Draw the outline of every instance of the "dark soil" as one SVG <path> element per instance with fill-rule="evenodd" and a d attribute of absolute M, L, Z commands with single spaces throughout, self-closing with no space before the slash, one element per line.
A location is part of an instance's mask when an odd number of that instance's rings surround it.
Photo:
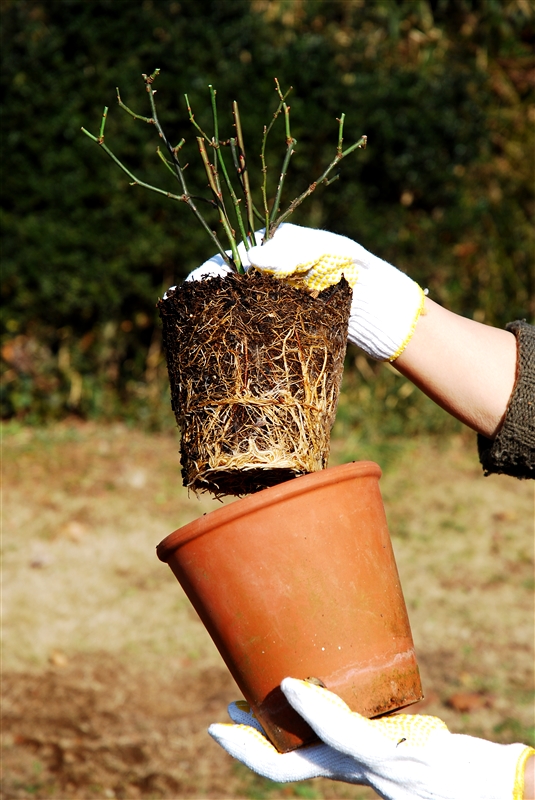
<path fill-rule="evenodd" d="M 92 800 L 118 797 L 169 800 L 279 800 L 283 798 L 366 800 L 377 797 L 372 790 L 322 779 L 283 785 L 261 779 L 226 755 L 206 733 L 209 723 L 228 721 L 226 705 L 241 695 L 170 569 L 156 558 L 155 546 L 173 530 L 222 505 L 206 494 L 197 500 L 179 485 L 177 443 L 171 415 L 169 434 L 148 435 L 130 427 L 69 421 L 43 430 L 12 425 L 3 435 L 2 642 L 2 779 L 0 797 L 10 800 Z M 477 461 L 475 434 L 444 441 L 411 440 L 384 471 L 381 486 L 422 677 L 425 699 L 410 710 L 442 717 L 452 731 L 497 741 L 535 743 L 534 704 L 533 485 L 504 476 L 484 477 Z M 332 462 L 343 463 L 363 453 L 358 435 L 338 439 L 334 428 Z"/>
<path fill-rule="evenodd" d="M 317 295 L 251 269 L 245 276 L 233 275 L 183 284 L 159 304 L 171 388 L 172 406 L 182 434 L 181 460 L 184 485 L 196 491 L 209 491 L 216 495 L 245 495 L 326 466 L 346 350 L 347 327 L 352 291 L 345 280 Z"/>
<path fill-rule="evenodd" d="M 181 672 L 165 683 L 151 679 L 149 674 L 133 670 L 109 654 L 77 655 L 71 662 L 39 674 L 9 673 L 3 675 L 3 690 L 4 780 L 2 797 L 6 800 L 28 796 L 61 798 L 103 796 L 122 798 L 154 797 L 181 798 L 222 795 L 231 777 L 227 756 L 206 736 L 206 728 L 236 695 L 233 681 L 224 667 Z M 198 761 L 200 738 L 210 751 L 209 789 L 199 784 Z"/>

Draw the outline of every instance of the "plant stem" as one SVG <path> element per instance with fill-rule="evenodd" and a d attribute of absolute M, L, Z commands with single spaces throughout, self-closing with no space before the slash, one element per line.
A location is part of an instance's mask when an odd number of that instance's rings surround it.
<path fill-rule="evenodd" d="M 241 173 L 241 167 L 239 162 L 239 158 L 236 138 L 232 137 L 229 141 L 235 170 L 242 189 L 244 191 L 244 186 Z M 251 205 L 254 217 L 258 219 L 263 225 L 265 222 L 264 217 L 255 205 L 251 195 Z"/>
<path fill-rule="evenodd" d="M 199 150 L 205 169 L 211 190 L 214 196 L 216 205 L 219 211 L 220 216 L 220 220 L 225 230 L 231 248 L 233 261 L 239 274 L 244 274 L 244 271 L 237 248 L 234 231 L 231 226 L 222 201 L 222 196 L 221 189 L 217 175 L 217 171 L 214 165 L 209 160 L 203 137 L 198 136 L 197 139 Z"/>
<path fill-rule="evenodd" d="M 314 182 L 300 195 L 291 203 L 287 210 L 271 223 L 268 236 L 272 237 L 278 226 L 288 218 L 303 201 L 314 192 L 318 185 L 323 183 L 327 185 L 335 180 L 338 176 L 330 180 L 327 180 L 329 174 L 336 165 L 345 157 L 357 149 L 366 147 L 367 136 L 363 135 L 359 140 L 344 151 L 341 148 L 341 141 L 339 138 L 339 146 L 335 157 L 321 176 Z"/>
<path fill-rule="evenodd" d="M 104 136 L 96 137 L 82 127 L 82 132 L 99 145 L 103 150 L 131 180 L 131 185 L 136 185 L 173 200 L 187 203 L 197 217 L 213 241 L 216 247 L 227 263 L 230 261 L 219 241 L 202 216 L 196 207 L 191 196 L 185 194 L 181 195 L 177 195 L 149 184 L 137 178 L 113 153 L 104 142 Z"/>
<path fill-rule="evenodd" d="M 118 104 L 120 107 L 136 120 L 140 119 L 141 120 L 148 124 L 154 124 L 154 119 L 137 114 L 131 110 L 128 106 L 125 105 L 120 96 L 119 88 L 116 86 L 116 93 Z"/>
<path fill-rule="evenodd" d="M 161 126 L 157 115 L 154 97 L 155 92 L 152 88 L 152 83 L 161 70 L 157 69 L 151 76 L 143 75 L 145 82 L 146 90 L 149 95 L 150 104 L 152 113 L 152 120 L 170 155 L 178 177 L 183 189 L 184 194 L 189 198 L 190 205 L 202 223 L 211 233 L 212 238 L 218 242 L 218 249 L 229 266 L 232 266 L 231 261 L 221 245 L 218 238 L 215 234 L 209 227 L 192 202 L 191 197 L 187 189 L 184 173 L 177 156 L 178 148 L 173 148 L 166 136 Z M 237 253 L 235 242 L 234 235 L 230 227 L 224 206 L 224 202 L 217 173 L 215 169 L 214 179 L 217 187 L 216 198 L 216 203 L 220 211 L 220 217 L 223 209 L 223 216 L 227 224 L 223 225 L 232 245 L 233 258 Z M 238 255 L 238 261 L 235 265 L 239 272 L 241 263 Z"/>
<path fill-rule="evenodd" d="M 263 213 L 255 206 L 251 190 L 248 165 L 238 103 L 234 100 L 232 107 L 236 136 L 224 141 L 220 139 L 216 92 L 213 86 L 209 84 L 214 132 L 210 138 L 196 121 L 187 94 L 185 97 L 190 121 L 198 133 L 196 139 L 213 199 L 192 196 L 188 189 L 183 168 L 177 155 L 186 141 L 182 139 L 174 148 L 164 133 L 157 114 L 153 84 L 161 70 L 157 69 L 150 75 L 142 74 L 148 94 L 152 116 L 143 116 L 133 111 L 123 103 L 117 87 L 117 99 L 119 106 L 133 118 L 155 126 L 169 157 L 157 146 L 157 155 L 179 184 L 181 193 L 173 193 L 147 183 L 137 178 L 115 155 L 105 143 L 105 128 L 109 107 L 104 107 L 98 137 L 82 128 L 82 132 L 98 144 L 131 181 L 131 185 L 137 185 L 176 201 L 185 202 L 191 209 L 212 240 L 218 252 L 229 266 L 243 275 L 244 270 L 240 257 L 235 233 L 226 206 L 224 188 L 231 198 L 241 238 L 246 249 L 256 244 L 254 233 L 256 217 L 265 224 L 264 240 L 271 238 L 279 225 L 321 184 L 328 185 L 338 178 L 337 174 L 331 177 L 331 173 L 340 161 L 358 148 L 365 148 L 367 137 L 363 136 L 347 149 L 343 149 L 344 114 L 337 120 L 339 125 L 336 155 L 320 177 L 290 203 L 286 211 L 280 213 L 281 200 L 291 158 L 297 143 L 290 133 L 290 106 L 285 102 L 292 87 L 284 95 L 276 78 L 275 86 L 279 102 L 269 126 L 264 126 L 260 156 L 261 160 Z M 268 205 L 268 172 L 266 159 L 267 139 L 280 113 L 284 111 L 286 149 L 272 206 Z M 218 210 L 221 223 L 230 244 L 230 256 L 224 249 L 218 237 L 200 213 L 195 201 L 206 203 Z M 244 214 L 241 200 L 236 194 L 225 163 L 223 148 L 229 144 L 237 177 L 245 199 Z M 212 147 L 215 153 L 212 164 L 207 147 Z"/>
<path fill-rule="evenodd" d="M 290 160 L 295 148 L 296 140 L 292 139 L 290 143 L 287 145 L 287 149 L 281 170 L 280 176 L 275 199 L 273 204 L 269 218 L 268 232 L 270 230 L 273 220 L 280 209 L 280 203 L 283 185 L 287 172 Z M 265 238 L 270 238 L 271 234 L 270 234 Z"/>
<path fill-rule="evenodd" d="M 268 127 L 264 126 L 261 151 L 261 167 L 263 175 L 262 187 L 263 207 L 264 211 L 265 241 L 270 237 L 270 214 L 267 197 L 267 168 L 265 151 L 266 151 L 267 138 L 284 105 L 286 98 L 292 90 L 291 86 L 283 96 L 279 85 L 278 79 L 275 79 L 276 89 L 280 99 L 279 104 Z"/>
<path fill-rule="evenodd" d="M 240 206 L 240 201 L 236 195 L 232 184 L 230 180 L 221 149 L 221 143 L 219 139 L 219 130 L 217 109 L 216 102 L 216 92 L 212 85 L 209 85 L 210 94 L 214 127 L 214 136 L 211 140 L 205 132 L 196 121 L 193 112 L 188 95 L 184 95 L 187 107 L 189 119 L 204 141 L 211 145 L 215 150 L 217 159 L 228 191 L 231 197 L 234 206 L 237 222 L 243 242 L 248 250 L 248 244 L 246 231 L 243 222 Z M 239 273 L 243 272 L 240 258 L 236 266 Z"/>
<path fill-rule="evenodd" d="M 99 135 L 99 140 L 102 141 L 104 140 L 104 132 L 106 121 L 107 121 L 108 107 L 104 107 L 101 123 Z"/>
<path fill-rule="evenodd" d="M 234 240 L 234 232 L 231 228 L 228 214 L 226 209 L 224 196 L 221 187 L 217 165 L 219 158 L 219 130 L 216 103 L 215 98 L 216 92 L 210 84 L 209 86 L 213 116 L 214 134 L 212 140 L 207 140 L 215 150 L 215 159 L 213 164 L 209 161 L 204 143 L 206 137 L 197 137 L 197 139 L 203 160 L 206 169 L 208 165 L 209 182 L 218 207 L 226 222 L 225 229 L 228 236 L 231 229 L 231 239 Z"/>
<path fill-rule="evenodd" d="M 244 224 L 240 204 L 240 200 L 237 196 L 228 174 L 221 149 L 220 144 L 216 149 L 219 164 L 228 190 L 234 205 L 236 218 L 244 246 L 248 251 L 249 247 L 248 236 Z"/>
<path fill-rule="evenodd" d="M 297 141 L 291 136 L 290 125 L 290 107 L 286 104 L 279 85 L 278 80 L 276 80 L 276 86 L 277 92 L 282 103 L 282 108 L 284 112 L 285 121 L 286 141 L 287 148 L 280 175 L 275 199 L 269 217 L 269 225 L 267 229 L 268 234 L 266 238 L 269 238 L 269 230 L 273 221 L 280 209 L 280 204 L 283 186 L 286 176 L 290 160 L 295 148 Z"/>
<path fill-rule="evenodd" d="M 228 174 L 221 147 L 221 143 L 219 137 L 219 127 L 216 100 L 216 90 L 209 84 L 214 128 L 214 137 L 210 143 L 214 148 L 216 152 L 216 157 L 218 162 L 228 191 L 233 202 L 236 218 L 244 246 L 248 251 L 249 247 L 248 237 L 243 221 L 240 205 L 240 201 L 236 195 L 234 188 Z M 240 258 L 238 258 L 237 267 L 239 273 L 243 272 Z"/>
<path fill-rule="evenodd" d="M 339 120 L 337 120 L 339 123 L 339 129 L 337 149 L 338 154 L 342 153 L 343 137 L 343 129 L 345 118 L 345 113 L 342 113 Z"/>
<path fill-rule="evenodd" d="M 151 118 L 136 114 L 122 102 L 118 87 L 117 92 L 118 105 L 135 119 L 140 119 L 149 124 L 155 125 L 168 150 L 171 154 L 175 177 L 179 182 L 183 191 L 181 195 L 177 195 L 146 183 L 135 176 L 114 154 L 104 142 L 104 134 L 108 108 L 104 108 L 98 137 L 93 136 L 82 126 L 82 131 L 90 138 L 97 143 L 131 180 L 133 185 L 138 185 L 149 190 L 167 197 L 173 200 L 185 202 L 191 209 L 214 243 L 218 251 L 230 266 L 230 260 L 217 237 L 198 210 L 187 188 L 182 169 L 176 154 L 182 145 L 181 142 L 175 149 L 170 145 L 161 128 L 155 110 L 153 92 L 151 85 L 160 70 L 156 70 L 151 76 L 144 76 L 146 88 L 150 95 L 153 117 Z"/>
<path fill-rule="evenodd" d="M 157 147 L 156 150 L 158 156 L 166 167 L 171 173 L 176 180 L 178 180 L 174 166 L 165 156 L 161 151 L 160 147 Z M 179 145 L 177 145 L 175 149 L 178 151 L 185 142 L 184 138 Z"/>
<path fill-rule="evenodd" d="M 233 101 L 232 107 L 236 130 L 236 140 L 238 147 L 238 165 L 239 163 L 238 173 L 241 177 L 245 197 L 247 221 L 249 229 L 247 238 L 255 246 L 254 227 L 253 204 L 246 159 L 245 148 L 238 105 L 237 101 Z"/>
<path fill-rule="evenodd" d="M 198 124 L 195 119 L 189 100 L 188 95 L 184 94 L 185 99 L 188 112 L 189 119 L 192 124 L 202 136 L 206 141 L 210 141 L 209 137 Z"/>

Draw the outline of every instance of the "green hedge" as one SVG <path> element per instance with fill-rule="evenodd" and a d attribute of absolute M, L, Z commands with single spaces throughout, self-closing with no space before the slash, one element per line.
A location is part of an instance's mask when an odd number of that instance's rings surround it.
<path fill-rule="evenodd" d="M 450 0 L 356 3 L 346 0 L 204 0 L 203 4 L 165 0 L 123 3 L 112 0 L 5 0 L 2 6 L 2 134 L 4 163 L 1 189 L 3 414 L 38 422 L 75 412 L 84 416 L 122 416 L 156 426 L 169 419 L 165 371 L 155 304 L 162 291 L 212 254 L 214 248 L 187 208 L 135 187 L 80 130 L 82 126 L 97 133 L 104 104 L 110 107 L 105 141 L 142 179 L 174 188 L 155 153 L 158 141 L 154 130 L 124 114 L 114 102 L 117 85 L 125 102 L 143 114 L 149 113 L 141 73 L 162 69 L 157 85 L 160 116 L 173 141 L 185 136 L 189 183 L 199 195 L 208 195 L 183 97 L 187 91 L 199 122 L 210 127 L 208 84 L 215 85 L 222 118 L 230 120 L 230 102 L 238 98 L 253 167 L 264 127 L 276 105 L 274 78 L 294 89 L 290 97 L 293 136 L 299 141 L 288 181 L 288 200 L 322 172 L 336 147 L 337 117 L 344 111 L 346 143 L 366 132 L 369 147 L 342 163 L 339 182 L 319 191 L 295 214 L 295 222 L 325 227 L 351 236 L 427 285 L 432 297 L 461 313 L 497 325 L 534 314 L 533 222 L 533 92 L 530 82 L 535 14 L 524 0 Z M 284 150 L 283 127 L 271 138 L 270 163 L 280 163 Z M 388 412 L 403 421 L 418 395 Z M 422 412 L 421 426 L 437 429 L 434 414 Z M 358 393 L 359 374 L 347 363 Z"/>

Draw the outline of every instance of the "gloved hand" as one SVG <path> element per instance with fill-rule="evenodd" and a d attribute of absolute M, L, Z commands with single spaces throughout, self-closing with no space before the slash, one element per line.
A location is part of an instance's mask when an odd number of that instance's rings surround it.
<path fill-rule="evenodd" d="M 186 281 L 193 281 L 205 279 L 213 277 L 223 277 L 233 272 L 232 268 L 228 266 L 221 254 L 216 254 L 194 270 L 186 277 Z M 251 267 L 248 258 L 245 246 L 242 241 L 237 247 L 245 272 Z M 265 228 L 255 232 L 255 240 L 259 246 L 262 241 Z M 162 298 L 167 300 L 167 293 L 176 288 L 176 286 L 170 286 Z M 228 250 L 227 255 L 231 256 L 232 252 Z"/>
<path fill-rule="evenodd" d="M 311 229 L 287 223 L 281 225 L 273 237 L 265 245 L 251 248 L 247 254 L 250 263 L 275 275 L 320 291 L 338 282 L 343 274 L 353 290 L 353 294 L 348 333 L 349 340 L 377 360 L 393 361 L 401 354 L 411 338 L 424 304 L 424 292 L 412 279 L 347 237 L 316 229 Z"/>
<path fill-rule="evenodd" d="M 296 285 L 305 286 L 312 290 L 321 290 L 338 282 L 343 274 L 353 290 L 353 294 L 348 333 L 349 340 L 377 360 L 394 360 L 403 352 L 413 333 L 424 303 L 424 294 L 421 288 L 409 277 L 347 237 L 316 229 L 311 229 L 284 222 L 272 238 L 262 246 L 263 229 L 255 234 L 258 245 L 246 252 L 242 243 L 239 247 L 245 269 L 251 265 L 285 279 Z M 188 276 L 188 280 L 197 280 L 203 277 L 228 274 L 229 269 L 220 255 L 210 259 Z"/>
<path fill-rule="evenodd" d="M 217 254 L 203 263 L 202 265 L 191 272 L 186 279 L 187 281 L 198 280 L 210 277 L 222 277 L 232 272 L 232 270 L 226 263 L 221 255 Z M 243 266 L 246 271 L 251 267 L 248 257 L 248 253 L 242 241 L 237 248 Z M 258 247 L 262 242 L 265 229 L 262 229 L 255 232 L 254 236 Z M 232 255 L 231 251 L 226 251 L 228 256 Z"/>
<path fill-rule="evenodd" d="M 229 713 L 235 724 L 212 724 L 208 732 L 227 752 L 261 775 L 277 782 L 286 782 L 321 777 L 372 787 L 385 800 L 522 800 L 525 762 L 535 751 L 521 744 L 502 745 L 469 736 L 450 733 L 445 723 L 435 717 L 403 714 L 369 720 L 354 712 L 336 695 L 311 683 L 286 677 L 280 686 L 290 704 L 311 726 L 323 742 L 285 754 L 278 753 L 265 736 L 260 725 L 244 701 L 229 705 Z"/>

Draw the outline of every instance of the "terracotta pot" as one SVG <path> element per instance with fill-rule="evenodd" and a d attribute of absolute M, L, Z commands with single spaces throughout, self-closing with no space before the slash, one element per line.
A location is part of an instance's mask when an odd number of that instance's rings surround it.
<path fill-rule="evenodd" d="M 421 700 L 422 692 L 408 617 L 392 549 L 379 484 L 381 470 L 374 462 L 354 462 L 304 476 L 235 502 L 202 517 L 169 535 L 157 548 L 159 559 L 168 563 L 198 613 L 238 685 L 275 746 L 283 753 L 315 740 L 311 729 L 288 705 L 278 686 L 284 677 L 315 678 L 346 701 L 351 708 L 371 718 Z"/>

